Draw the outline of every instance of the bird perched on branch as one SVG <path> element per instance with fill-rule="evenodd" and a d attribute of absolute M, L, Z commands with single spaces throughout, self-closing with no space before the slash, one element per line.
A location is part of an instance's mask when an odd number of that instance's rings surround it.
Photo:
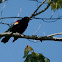
<path fill-rule="evenodd" d="M 30 20 L 32 20 L 28 17 L 25 17 L 20 20 L 17 20 L 13 25 L 10 30 L 10 32 L 15 33 L 17 32 L 18 33 L 22 34 L 26 29 L 28 25 L 29 21 Z M 11 38 L 9 36 L 5 36 L 2 40 L 1 42 L 5 43 L 9 41 L 8 40 Z M 18 37 L 14 37 L 14 38 L 13 42 L 18 39 Z"/>

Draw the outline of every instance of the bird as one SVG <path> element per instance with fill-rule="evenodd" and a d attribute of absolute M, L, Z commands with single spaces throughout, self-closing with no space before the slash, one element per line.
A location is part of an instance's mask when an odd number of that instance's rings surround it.
<path fill-rule="evenodd" d="M 16 21 L 13 25 L 10 30 L 10 32 L 15 33 L 17 32 L 18 33 L 22 34 L 26 29 L 30 20 L 32 20 L 28 17 L 25 17 L 21 19 Z M 6 43 L 9 41 L 10 37 L 11 36 L 5 36 L 2 40 L 1 42 Z M 13 42 L 18 39 L 18 37 L 14 37 L 14 38 Z"/>

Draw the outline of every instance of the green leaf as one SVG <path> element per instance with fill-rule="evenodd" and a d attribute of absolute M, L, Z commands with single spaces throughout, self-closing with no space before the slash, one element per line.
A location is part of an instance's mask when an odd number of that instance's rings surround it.
<path fill-rule="evenodd" d="M 51 5 L 51 9 L 54 10 L 56 8 L 54 4 L 53 6 L 53 2 Z"/>
<path fill-rule="evenodd" d="M 43 54 L 39 54 L 33 51 L 32 47 L 27 45 L 24 51 L 24 58 L 26 58 L 24 62 L 50 62 L 50 60 L 49 59 L 44 57 Z M 32 54 L 29 53 L 30 51 L 31 53 Z"/>
<path fill-rule="evenodd" d="M 45 62 L 44 58 L 46 58 L 41 54 L 39 54 L 37 58 L 39 60 L 37 61 L 44 62 Z"/>
<path fill-rule="evenodd" d="M 44 62 L 49 62 L 51 61 L 47 58 L 43 59 L 46 61 Z"/>
<path fill-rule="evenodd" d="M 46 2 L 49 3 L 50 3 L 51 0 L 50 0 L 48 1 Z"/>
<path fill-rule="evenodd" d="M 33 48 L 30 46 L 28 46 L 28 49 L 31 51 L 33 51 Z"/>
<path fill-rule="evenodd" d="M 51 9 L 53 10 L 57 9 L 57 10 L 62 8 L 62 0 L 53 0 L 51 4 Z M 50 0 L 46 3 L 48 3 L 52 0 Z"/>
<path fill-rule="evenodd" d="M 23 58 L 25 58 L 28 54 L 29 52 L 28 47 L 26 47 L 24 51 L 24 55 Z"/>
<path fill-rule="evenodd" d="M 24 51 L 24 55 L 23 58 L 25 58 L 28 54 L 28 53 L 33 51 L 33 48 L 32 47 L 27 45 Z"/>

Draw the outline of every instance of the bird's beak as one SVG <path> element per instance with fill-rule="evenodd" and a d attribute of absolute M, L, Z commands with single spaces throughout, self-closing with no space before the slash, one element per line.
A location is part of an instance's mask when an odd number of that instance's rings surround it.
<path fill-rule="evenodd" d="M 30 20 L 32 20 L 31 17 Z"/>

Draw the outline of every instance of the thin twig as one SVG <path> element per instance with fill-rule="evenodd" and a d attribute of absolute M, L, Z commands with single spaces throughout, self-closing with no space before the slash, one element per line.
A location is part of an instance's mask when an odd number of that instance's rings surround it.
<path fill-rule="evenodd" d="M 20 10 L 18 13 L 17 17 L 19 17 L 21 12 L 21 7 Z M 18 19 L 16 18 L 14 21 L 16 21 Z"/>
<path fill-rule="evenodd" d="M 3 19 L 14 18 L 24 18 L 22 17 L 2 17 L 4 18 L 0 18 L 0 20 Z"/>
<path fill-rule="evenodd" d="M 41 26 L 41 24 L 39 24 L 39 25 L 35 32 L 33 33 L 32 34 L 32 35 L 36 34 L 39 30 Z"/>
<path fill-rule="evenodd" d="M 49 20 L 53 20 L 62 19 L 62 18 L 58 17 L 59 18 L 32 18 L 34 19 L 38 19 Z"/>
<path fill-rule="evenodd" d="M 3 12 L 3 11 L 7 4 L 7 2 L 5 2 L 4 6 L 2 8 L 1 13 L 1 17 Z M 3 1 L 5 0 L 1 0 Z"/>
<path fill-rule="evenodd" d="M 57 33 L 49 35 L 47 36 L 51 36 L 62 35 L 62 31 L 61 33 Z"/>
<path fill-rule="evenodd" d="M 4 23 L 5 22 L 0 22 L 0 24 L 4 24 L 10 26 L 12 24 Z"/>
<path fill-rule="evenodd" d="M 53 20 L 62 19 L 62 15 L 61 17 L 55 18 L 38 18 L 36 17 L 31 19 L 40 19 L 49 20 Z M 14 18 L 24 18 L 22 17 L 3 17 L 1 19 L 0 17 L 0 21 L 2 19 Z"/>

